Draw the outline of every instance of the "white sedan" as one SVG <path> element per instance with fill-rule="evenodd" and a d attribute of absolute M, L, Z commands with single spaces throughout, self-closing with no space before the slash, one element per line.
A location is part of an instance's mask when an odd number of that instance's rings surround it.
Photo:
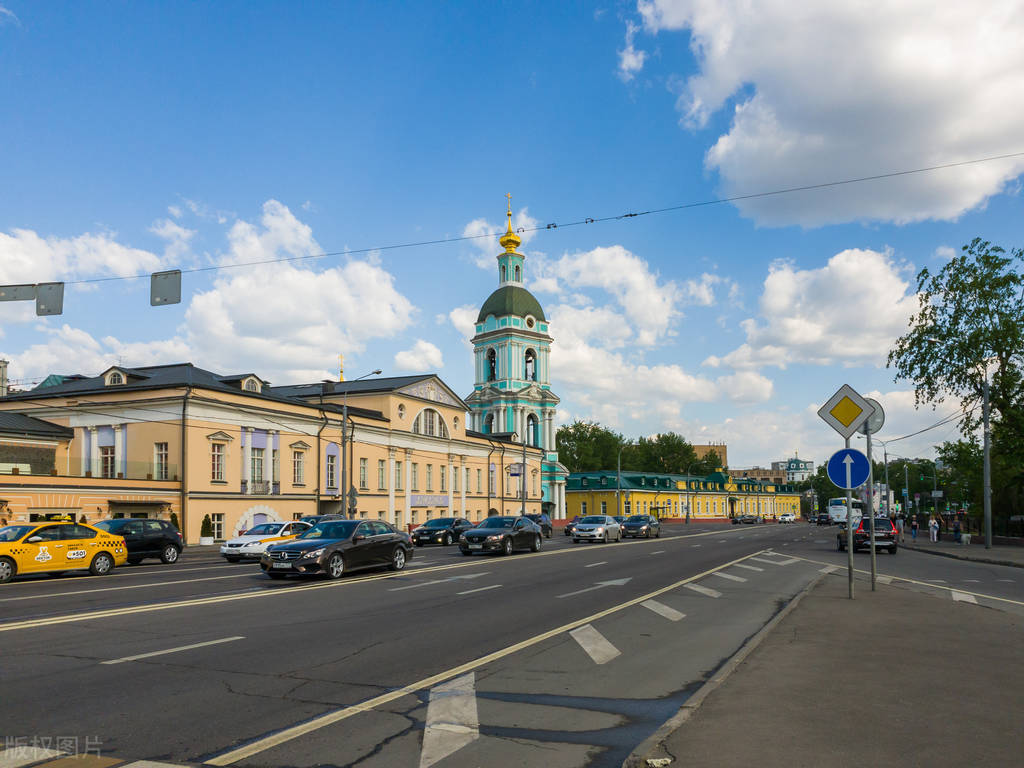
<path fill-rule="evenodd" d="M 308 523 L 300 521 L 282 522 L 264 523 L 249 529 L 242 535 L 225 542 L 220 548 L 220 553 L 230 562 L 237 562 L 243 559 L 250 560 L 258 560 L 270 544 L 293 538 L 311 527 Z"/>
<path fill-rule="evenodd" d="M 779 519 L 779 523 L 795 523 L 796 519 L 795 513 L 791 512 L 785 512 L 780 515 Z"/>
<path fill-rule="evenodd" d="M 579 520 L 572 535 L 574 544 L 583 541 L 600 541 L 607 543 L 612 540 L 620 541 L 622 536 L 620 524 L 613 517 L 606 515 L 588 515 Z"/>

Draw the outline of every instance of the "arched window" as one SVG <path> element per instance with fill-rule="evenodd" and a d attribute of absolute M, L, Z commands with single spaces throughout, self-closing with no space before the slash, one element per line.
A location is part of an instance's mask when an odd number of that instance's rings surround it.
<path fill-rule="evenodd" d="M 124 378 L 121 373 L 115 371 L 110 374 L 108 382 L 111 385 L 119 385 L 124 383 Z"/>
<path fill-rule="evenodd" d="M 501 265 L 500 270 L 500 274 L 501 282 L 505 282 L 506 280 L 506 269 L 507 269 L 505 265 Z"/>
<path fill-rule="evenodd" d="M 440 414 L 435 409 L 427 408 L 420 412 L 414 420 L 412 428 L 412 433 L 430 436 L 435 436 L 444 438 L 448 437 L 447 428 Z"/>
<path fill-rule="evenodd" d="M 524 356 L 525 379 L 529 381 L 536 381 L 536 353 L 531 349 L 527 349 Z"/>
<path fill-rule="evenodd" d="M 487 350 L 487 381 L 494 381 L 496 378 L 496 352 L 493 348 Z"/>
<path fill-rule="evenodd" d="M 453 426 L 454 430 L 458 431 L 459 421 L 458 417 L 454 417 L 453 420 Z"/>
<path fill-rule="evenodd" d="M 515 281 L 520 283 L 521 279 L 521 267 L 517 264 L 514 269 Z"/>
<path fill-rule="evenodd" d="M 530 445 L 535 446 L 539 446 L 539 441 L 538 420 L 534 414 L 530 414 L 527 419 L 527 440 Z"/>
<path fill-rule="evenodd" d="M 485 419 L 484 426 L 484 432 L 489 434 L 494 432 L 494 414 L 488 414 Z"/>
<path fill-rule="evenodd" d="M 245 391 L 256 392 L 260 389 L 256 380 L 251 378 L 246 380 L 244 387 Z"/>

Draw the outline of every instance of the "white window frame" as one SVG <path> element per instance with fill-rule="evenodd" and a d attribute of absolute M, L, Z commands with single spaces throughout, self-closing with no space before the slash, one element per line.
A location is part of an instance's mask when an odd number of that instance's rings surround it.
<path fill-rule="evenodd" d="M 154 479 L 159 480 L 167 480 L 169 467 L 168 465 L 169 451 L 167 442 L 154 443 Z"/>

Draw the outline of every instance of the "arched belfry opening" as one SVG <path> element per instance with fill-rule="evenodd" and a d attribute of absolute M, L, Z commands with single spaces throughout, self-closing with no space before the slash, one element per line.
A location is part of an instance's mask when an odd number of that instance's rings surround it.
<path fill-rule="evenodd" d="M 530 414 L 527 419 L 527 441 L 530 446 L 540 447 L 539 440 L 538 419 L 534 414 Z"/>
<path fill-rule="evenodd" d="M 494 433 L 494 414 L 488 414 L 485 419 L 484 426 L 484 433 L 490 434 Z"/>
<path fill-rule="evenodd" d="M 527 349 L 524 356 L 524 363 L 525 379 L 528 381 L 537 381 L 537 376 L 536 363 L 537 363 L 535 350 L 531 349 Z"/>
<path fill-rule="evenodd" d="M 492 348 L 487 351 L 486 357 L 487 361 L 487 381 L 496 381 L 496 351 Z"/>

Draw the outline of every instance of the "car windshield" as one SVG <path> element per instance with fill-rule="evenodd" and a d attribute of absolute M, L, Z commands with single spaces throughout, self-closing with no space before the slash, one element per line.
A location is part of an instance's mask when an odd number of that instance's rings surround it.
<path fill-rule="evenodd" d="M 272 535 L 278 533 L 284 525 L 281 523 L 270 523 L 266 524 L 261 524 L 247 530 L 243 535 Z"/>
<path fill-rule="evenodd" d="M 0 528 L 0 542 L 13 542 L 18 540 L 37 527 L 36 525 L 11 525 Z"/>
<path fill-rule="evenodd" d="M 526 517 L 534 521 L 539 522 L 543 520 L 543 514 L 527 514 Z"/>
<path fill-rule="evenodd" d="M 628 518 L 627 522 L 647 522 L 647 517 L 643 515 L 633 515 Z"/>
<path fill-rule="evenodd" d="M 104 520 L 106 521 L 101 521 L 94 524 L 95 527 L 108 532 L 114 532 L 120 529 L 126 521 L 124 520 Z"/>
<path fill-rule="evenodd" d="M 301 534 L 298 539 L 345 539 L 350 536 L 358 523 L 358 521 L 325 521 L 318 524 Z"/>
<path fill-rule="evenodd" d="M 606 524 L 606 518 L 602 516 L 588 516 L 583 518 L 579 522 L 582 524 Z"/>
<path fill-rule="evenodd" d="M 454 523 L 452 518 L 441 518 L 439 519 L 431 520 L 426 522 L 423 527 L 432 529 L 445 528 L 450 526 Z"/>
<path fill-rule="evenodd" d="M 490 517 L 478 524 L 477 528 L 502 529 L 512 529 L 517 518 L 513 517 Z"/>

